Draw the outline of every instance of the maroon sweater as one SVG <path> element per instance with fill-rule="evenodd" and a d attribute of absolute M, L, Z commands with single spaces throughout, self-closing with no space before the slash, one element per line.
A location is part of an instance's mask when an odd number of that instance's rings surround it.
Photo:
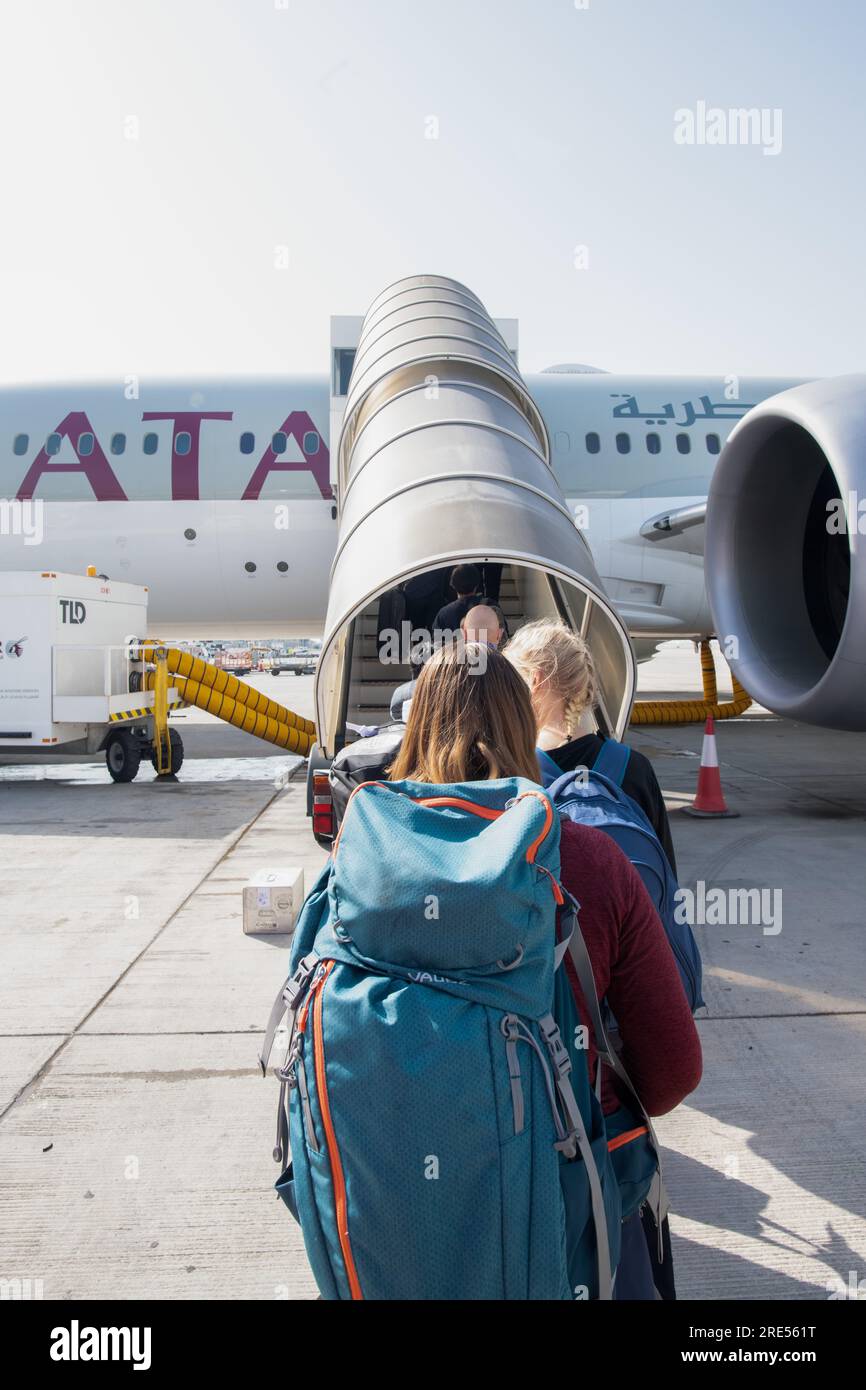
<path fill-rule="evenodd" d="M 561 879 L 581 905 L 579 923 L 590 957 L 599 1000 L 606 996 L 619 1026 L 623 1064 L 649 1115 L 667 1113 L 699 1085 L 703 1063 L 699 1038 L 665 931 L 639 875 L 619 847 L 604 832 L 563 819 L 561 839 Z M 570 957 L 565 960 L 581 1019 L 590 1031 L 590 1075 L 594 1080 L 597 1060 L 589 1017 Z M 606 1068 L 603 1083 L 603 1108 L 606 1113 L 617 1105 L 610 1074 Z"/>

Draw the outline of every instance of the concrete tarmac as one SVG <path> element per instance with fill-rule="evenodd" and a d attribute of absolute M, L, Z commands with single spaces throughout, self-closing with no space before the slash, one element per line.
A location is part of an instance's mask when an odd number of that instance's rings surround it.
<path fill-rule="evenodd" d="M 284 781 L 297 761 L 194 710 L 178 718 L 187 758 L 177 781 L 159 784 L 144 767 L 135 784 L 115 787 L 99 761 L 0 766 L 0 1279 L 40 1280 L 44 1298 L 312 1299 L 316 1293 L 297 1228 L 272 1191 L 276 1082 L 261 1076 L 255 1059 L 268 1010 L 286 969 L 288 940 L 242 935 L 241 888 L 252 872 L 271 866 L 304 865 L 309 886 L 323 858 L 307 827 L 303 782 Z M 671 810 L 682 886 L 723 889 L 729 916 L 739 888 L 765 893 L 761 920 L 708 924 L 696 929 L 705 964 L 704 1081 L 683 1106 L 661 1121 L 680 1296 L 697 1299 L 819 1299 L 844 1296 L 866 1277 L 866 925 L 866 737 L 805 728 L 755 711 L 717 727 L 724 791 L 740 819 L 699 822 L 680 813 L 695 791 L 702 735 L 700 726 L 640 728 L 630 740 L 653 760 Z M 641 672 L 642 694 L 694 691 L 698 671 L 690 647 L 672 644 Z M 299 712 L 311 714 L 312 680 L 258 676 L 253 681 Z"/>

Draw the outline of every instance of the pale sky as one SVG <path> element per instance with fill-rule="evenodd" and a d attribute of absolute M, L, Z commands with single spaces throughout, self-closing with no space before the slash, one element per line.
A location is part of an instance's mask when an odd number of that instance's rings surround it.
<path fill-rule="evenodd" d="M 113 0 L 4 0 L 0 49 L 0 134 L 4 191 L 0 376 L 4 381 L 91 375 L 325 372 L 331 313 L 360 313 L 381 288 L 405 273 L 451 273 L 468 284 L 495 314 L 519 317 L 523 370 L 577 360 L 620 371 L 825 375 L 864 369 L 863 156 L 866 139 L 862 70 L 866 6 L 851 0 L 588 0 L 442 0 L 431 6 L 400 0 L 115 0 Z M 781 111 L 781 153 L 766 156 L 759 145 L 677 145 L 675 112 L 720 107 Z M 575 247 L 587 247 L 588 268 L 575 268 Z"/>

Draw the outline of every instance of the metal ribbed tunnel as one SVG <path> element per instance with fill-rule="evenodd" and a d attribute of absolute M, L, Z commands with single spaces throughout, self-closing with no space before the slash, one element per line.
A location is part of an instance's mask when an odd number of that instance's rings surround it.
<path fill-rule="evenodd" d="M 549 445 L 545 425 L 494 322 L 475 295 L 456 281 L 436 276 L 415 276 L 395 283 L 375 299 L 365 318 L 350 382 L 338 454 L 339 540 L 331 576 L 330 597 L 316 691 L 320 743 L 330 754 L 341 735 L 354 621 L 382 594 L 415 575 L 461 562 L 502 563 L 518 576 L 527 617 L 551 612 L 588 637 L 599 670 L 601 727 L 622 734 L 634 691 L 634 660 L 627 632 L 604 593 L 588 547 L 566 505 L 549 464 Z"/>

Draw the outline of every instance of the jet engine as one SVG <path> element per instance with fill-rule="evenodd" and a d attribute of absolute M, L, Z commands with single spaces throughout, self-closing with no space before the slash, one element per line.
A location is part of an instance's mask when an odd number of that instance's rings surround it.
<path fill-rule="evenodd" d="M 866 731 L 866 375 L 854 375 L 807 383 L 767 399 L 748 413 L 732 432 L 715 469 L 707 505 L 705 563 L 708 594 L 718 636 L 731 653 L 731 668 L 752 697 L 779 715 L 813 724 L 848 730 Z"/>

